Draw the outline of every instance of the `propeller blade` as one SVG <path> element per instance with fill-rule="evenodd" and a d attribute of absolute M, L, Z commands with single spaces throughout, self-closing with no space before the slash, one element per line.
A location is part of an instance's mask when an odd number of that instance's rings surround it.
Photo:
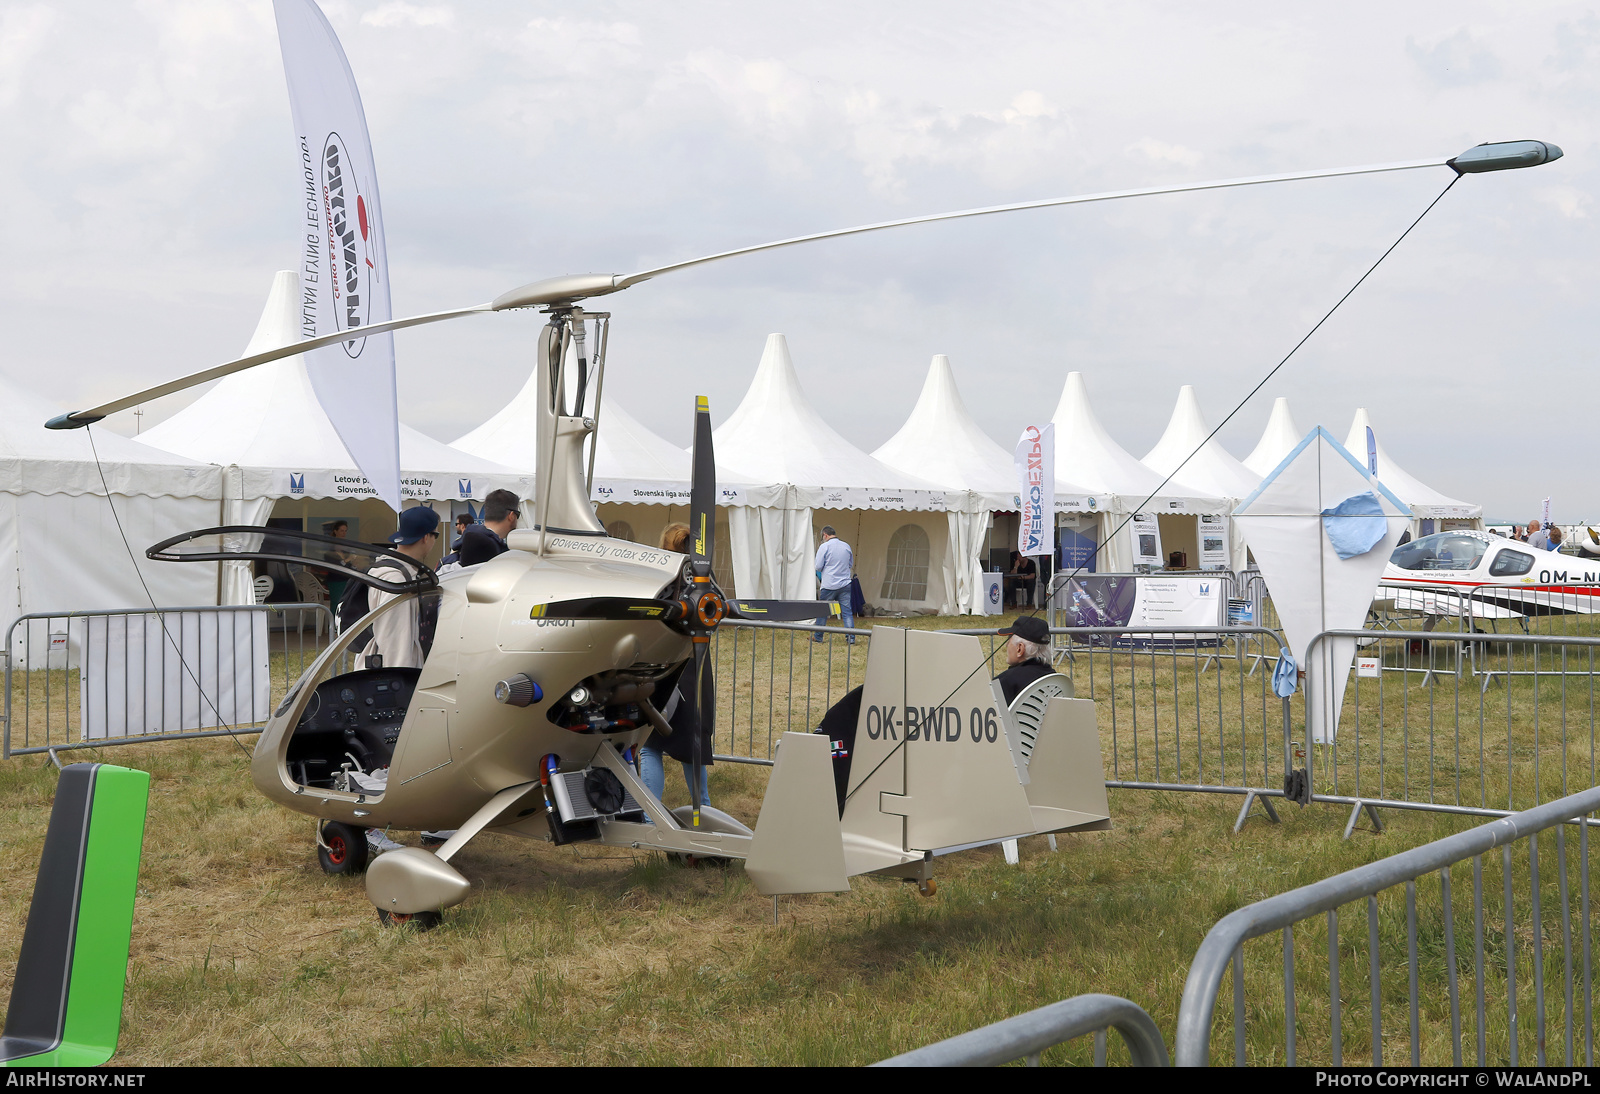
<path fill-rule="evenodd" d="M 269 362 L 296 355 L 325 346 L 408 327 L 422 325 L 494 310 L 492 304 L 483 305 L 392 320 L 305 340 L 231 361 L 85 410 L 69 412 L 45 422 L 47 428 L 58 429 L 83 428 L 114 413 L 131 408 L 148 401 Z"/>
<path fill-rule="evenodd" d="M 730 614 L 740 618 L 774 621 L 812 621 L 824 617 L 837 617 L 841 615 L 841 604 L 837 601 L 739 600 L 729 601 Z"/>
<path fill-rule="evenodd" d="M 667 624 L 676 620 L 681 616 L 681 605 L 676 601 L 656 599 L 615 597 L 591 597 L 534 605 L 529 618 L 611 620 L 656 620 Z"/>
<path fill-rule="evenodd" d="M 716 476 L 708 398 L 698 395 L 693 441 L 690 534 L 694 573 L 698 576 L 710 576 L 715 553 L 715 520 Z"/>
<path fill-rule="evenodd" d="M 714 718 L 714 712 L 705 701 L 707 697 L 705 688 L 708 659 L 709 638 L 698 634 L 694 639 L 694 671 L 695 722 L 691 745 L 692 755 L 692 827 L 699 828 L 701 801 L 705 793 L 705 780 L 703 750 L 704 725 L 714 725 L 714 721 L 708 722 L 707 718 Z"/>

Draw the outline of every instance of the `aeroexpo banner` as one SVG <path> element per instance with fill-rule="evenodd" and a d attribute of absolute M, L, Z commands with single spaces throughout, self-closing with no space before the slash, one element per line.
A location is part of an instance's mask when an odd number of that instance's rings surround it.
<path fill-rule="evenodd" d="M 1054 439 L 1053 424 L 1048 423 L 1042 426 L 1031 425 L 1025 426 L 1014 450 L 1014 462 L 1019 483 L 1020 514 L 1017 552 L 1024 556 L 1052 555 L 1054 551 Z"/>
<path fill-rule="evenodd" d="M 382 219 L 370 141 L 356 82 L 336 35 L 314 0 L 273 0 L 300 159 L 299 265 L 301 282 L 300 325 L 303 339 L 351 330 L 392 319 Z M 318 399 L 350 456 L 382 499 L 398 511 L 402 503 L 393 335 L 386 333 L 324 347 L 306 354 L 307 371 Z"/>
<path fill-rule="evenodd" d="M 1177 631 L 1199 627 L 1215 627 L 1220 624 L 1222 607 L 1220 579 L 1207 575 L 1175 577 L 1082 576 L 1070 579 L 1058 594 L 1057 604 L 1066 614 L 1065 627 L 1169 627 Z M 1095 644 L 1115 644 L 1121 646 L 1144 646 L 1150 644 L 1216 645 L 1216 635 L 1189 636 L 1177 632 L 1093 637 Z"/>

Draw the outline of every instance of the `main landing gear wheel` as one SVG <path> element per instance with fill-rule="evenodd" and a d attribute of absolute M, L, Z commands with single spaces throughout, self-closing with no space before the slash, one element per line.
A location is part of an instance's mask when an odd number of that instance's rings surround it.
<path fill-rule="evenodd" d="M 319 827 L 317 839 L 317 852 L 319 864 L 324 872 L 331 875 L 354 875 L 362 873 L 367 866 L 369 850 L 364 830 L 338 822 L 327 822 Z"/>
<path fill-rule="evenodd" d="M 381 925 L 388 928 L 409 927 L 419 932 L 429 931 L 441 925 L 443 915 L 437 911 L 426 911 L 414 913 L 395 913 L 379 908 L 376 912 Z"/>

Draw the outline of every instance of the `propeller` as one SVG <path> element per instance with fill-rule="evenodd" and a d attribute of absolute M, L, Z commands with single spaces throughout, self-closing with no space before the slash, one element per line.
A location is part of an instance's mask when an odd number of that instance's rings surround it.
<path fill-rule="evenodd" d="M 838 601 L 736 600 L 729 603 L 729 614 L 740 618 L 783 622 L 806 621 L 814 620 L 824 616 L 840 616 L 842 607 Z"/>
<path fill-rule="evenodd" d="M 169 394 L 262 364 L 361 336 L 372 335 L 471 315 L 534 307 L 567 307 L 592 297 L 608 295 L 656 277 L 726 259 L 823 240 L 933 222 L 1138 197 L 1447 166 L 1459 175 L 1533 166 L 1560 158 L 1562 152 L 1556 146 L 1534 140 L 1480 145 L 1456 157 L 1244 177 L 1196 183 L 1096 193 L 945 212 L 826 231 L 724 251 L 629 274 L 572 274 L 536 281 L 511 290 L 484 304 L 396 319 L 342 331 L 250 355 L 83 410 L 62 414 L 45 423 L 49 429 L 82 428 L 107 416 Z"/>
<path fill-rule="evenodd" d="M 659 599 L 615 597 L 589 597 L 536 605 L 531 609 L 530 618 L 597 620 L 617 621 L 653 619 L 672 624 L 682 618 L 684 605 L 678 601 Z"/>

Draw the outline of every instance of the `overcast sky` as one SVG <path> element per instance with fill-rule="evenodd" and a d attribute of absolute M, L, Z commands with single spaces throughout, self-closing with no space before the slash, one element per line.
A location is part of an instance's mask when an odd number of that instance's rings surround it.
<path fill-rule="evenodd" d="M 1567 157 L 1545 168 L 1465 178 L 1338 314 L 1221 434 L 1237 457 L 1254 447 L 1276 394 L 1288 396 L 1302 429 L 1321 422 L 1342 439 L 1358 404 L 1368 407 L 1390 454 L 1426 483 L 1521 521 L 1550 493 L 1560 520 L 1599 519 L 1591 406 L 1596 288 L 1600 18 L 1591 5 L 1462 3 L 981 5 L 944 3 L 610 4 L 331 2 L 323 3 L 361 84 L 379 172 L 396 316 L 480 302 L 524 281 L 570 272 L 627 272 L 729 247 L 867 221 L 1074 193 L 1455 154 L 1480 141 L 1537 138 L 1560 144 Z M 604 301 L 614 315 L 608 392 L 669 439 L 687 444 L 693 394 L 709 394 L 717 421 L 741 398 L 769 330 L 786 332 L 804 387 L 829 423 L 868 451 L 895 433 L 912 406 L 933 353 L 948 353 L 972 413 L 1002 446 L 1053 409 L 1067 371 L 1082 370 L 1102 421 L 1136 457 L 1158 440 L 1182 383 L 1193 383 L 1213 424 L 1235 405 L 1450 180 L 1444 169 L 1031 212 L 814 245 L 655 280 Z M 294 266 L 297 162 L 271 6 L 263 0 L 6 3 L 0 9 L 1 374 L 69 407 L 80 407 L 237 356 L 254 328 L 274 271 Z M 538 316 L 522 313 L 465 320 L 396 335 L 402 418 L 447 442 L 491 416 L 524 382 Z M 183 404 L 150 406 L 145 426 Z"/>

